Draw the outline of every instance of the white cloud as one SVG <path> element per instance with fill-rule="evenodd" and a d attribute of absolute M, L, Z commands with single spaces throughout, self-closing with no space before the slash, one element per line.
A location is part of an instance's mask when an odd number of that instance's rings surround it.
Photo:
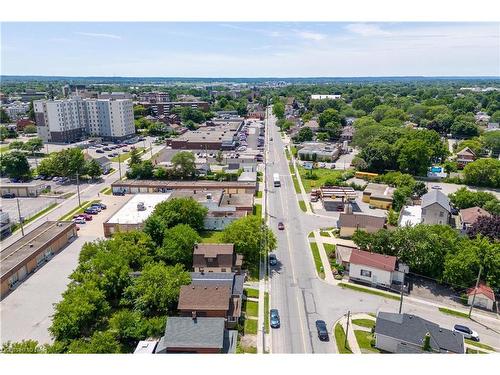
<path fill-rule="evenodd" d="M 114 34 L 101 33 L 85 32 L 76 32 L 74 33 L 80 35 L 85 36 L 99 38 L 118 39 L 122 39 L 122 37 L 118 35 Z"/>
<path fill-rule="evenodd" d="M 307 31 L 297 31 L 297 34 L 300 38 L 308 40 L 319 41 L 326 39 L 327 35 L 319 33 Z"/>
<path fill-rule="evenodd" d="M 391 33 L 382 29 L 379 25 L 359 23 L 355 23 L 353 24 L 348 24 L 345 28 L 349 31 L 356 34 L 366 37 L 377 36 L 388 36 L 392 35 Z"/>

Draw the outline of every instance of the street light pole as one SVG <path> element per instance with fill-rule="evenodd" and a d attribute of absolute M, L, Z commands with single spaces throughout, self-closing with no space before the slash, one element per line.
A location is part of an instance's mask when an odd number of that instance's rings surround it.
<path fill-rule="evenodd" d="M 79 186 L 79 175 L 77 171 L 76 173 L 77 186 L 77 190 L 79 206 L 80 208 L 81 206 L 80 189 Z"/>
<path fill-rule="evenodd" d="M 22 236 L 24 236 L 24 232 L 23 219 L 21 215 L 20 207 L 19 203 L 19 199 L 17 197 L 16 202 L 17 200 L 17 205 L 19 221 L 21 228 Z"/>

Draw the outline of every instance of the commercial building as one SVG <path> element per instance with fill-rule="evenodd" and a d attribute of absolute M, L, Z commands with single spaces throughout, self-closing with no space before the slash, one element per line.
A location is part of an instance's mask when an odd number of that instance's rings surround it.
<path fill-rule="evenodd" d="M 209 272 L 219 273 L 230 272 L 241 273 L 241 270 L 243 262 L 243 256 L 234 252 L 234 244 L 204 243 L 196 244 L 193 253 L 193 271 L 202 273 Z"/>
<path fill-rule="evenodd" d="M 425 353 L 423 347 L 426 335 L 429 335 L 430 353 L 450 353 L 465 354 L 464 337 L 462 334 L 446 329 L 434 323 L 414 315 L 408 314 L 400 314 L 384 312 L 378 312 L 375 327 L 375 347 L 386 352 L 393 353 Z"/>
<path fill-rule="evenodd" d="M 363 192 L 362 201 L 374 207 L 388 210 L 392 207 L 393 197 L 394 191 L 395 189 L 385 184 L 368 183 L 364 191 Z"/>
<path fill-rule="evenodd" d="M 105 222 L 103 224 L 104 233 L 105 237 L 109 237 L 118 232 L 126 232 L 143 229 L 145 220 L 152 214 L 156 205 L 164 201 L 168 200 L 171 194 L 167 193 L 161 194 L 138 194 L 133 197 L 109 219 Z"/>
<path fill-rule="evenodd" d="M 300 160 L 311 160 L 328 162 L 332 162 L 338 159 L 341 150 L 339 145 L 335 144 L 328 144 L 316 142 L 310 142 L 306 143 L 303 143 L 298 151 L 298 156 Z"/>
<path fill-rule="evenodd" d="M 227 194 L 240 194 L 244 193 L 254 195 L 257 189 L 257 182 L 227 181 L 212 181 L 208 180 L 186 181 L 170 181 L 148 180 L 125 180 L 121 181 L 117 181 L 111 184 L 113 194 L 122 192 L 127 194 L 146 193 L 169 192 L 173 190 L 190 190 L 196 193 L 196 192 L 222 189 Z"/>
<path fill-rule="evenodd" d="M 102 93 L 98 94 L 98 99 L 107 99 L 105 100 L 112 99 L 133 99 L 133 95 L 131 93 L 123 92 L 100 92 Z"/>
<path fill-rule="evenodd" d="M 218 317 L 194 317 L 168 317 L 164 336 L 160 340 L 155 350 L 155 354 L 181 353 L 213 354 L 220 353 L 235 353 L 236 349 L 238 332 L 235 330 L 227 330 L 225 327 L 225 322 L 224 318 Z"/>
<path fill-rule="evenodd" d="M 201 127 L 197 130 L 192 131 L 188 131 L 176 138 L 167 138 L 167 146 L 169 146 L 173 149 L 196 150 L 232 150 L 236 147 L 238 140 L 237 134 L 240 130 L 244 120 L 239 119 L 235 121 L 224 119 L 216 119 L 206 123 L 206 126 Z"/>
<path fill-rule="evenodd" d="M 361 230 L 369 233 L 373 233 L 379 230 L 384 228 L 385 224 L 385 218 L 383 217 L 359 214 L 355 214 L 341 213 L 338 222 L 338 226 L 340 230 L 340 237 L 351 237 L 356 230 Z"/>
<path fill-rule="evenodd" d="M 141 101 L 137 103 L 148 109 L 151 109 L 152 114 L 156 116 L 163 115 L 169 115 L 173 109 L 187 107 L 195 109 L 199 109 L 205 111 L 209 111 L 209 103 L 204 101 L 189 101 L 181 102 L 183 101 L 169 102 L 153 102 L 155 103 Z"/>
<path fill-rule="evenodd" d="M 69 99 L 48 101 L 44 100 L 34 101 L 34 108 L 38 135 L 46 142 L 52 142 L 69 143 L 83 138 L 87 135 L 97 136 L 107 140 L 123 140 L 135 134 L 135 129 L 133 113 L 133 105 L 131 99 L 83 99 L 79 97 L 74 97 Z"/>
<path fill-rule="evenodd" d="M 430 189 L 432 190 L 422 196 L 422 200 L 421 204 L 422 210 L 421 214 L 422 216 L 422 223 L 427 224 L 439 224 L 448 225 L 451 213 L 451 209 L 450 202 L 447 196 L 439 190 L 435 189 Z"/>
<path fill-rule="evenodd" d="M 170 101 L 170 98 L 169 93 L 165 92 L 146 92 L 138 95 L 138 98 L 139 102 L 146 103 L 166 103 Z"/>
<path fill-rule="evenodd" d="M 0 253 L 0 261 L 2 265 L 0 272 L 1 292 L 1 298 L 3 298 L 31 273 L 35 271 L 77 237 L 76 225 L 72 222 L 61 222 L 47 221 L 39 226 L 11 245 L 3 249 Z"/>
<path fill-rule="evenodd" d="M 19 102 L 21 101 L 16 101 L 6 105 L 2 105 L 2 109 L 4 110 L 12 122 L 13 122 L 25 116 L 27 113 L 29 109 L 29 103 Z"/>
<path fill-rule="evenodd" d="M 46 183 L 39 181 L 33 181 L 35 182 L 23 183 L 1 183 L 0 186 L 1 195 L 8 193 L 13 193 L 17 197 L 36 197 L 40 195 L 43 190 L 47 187 Z"/>

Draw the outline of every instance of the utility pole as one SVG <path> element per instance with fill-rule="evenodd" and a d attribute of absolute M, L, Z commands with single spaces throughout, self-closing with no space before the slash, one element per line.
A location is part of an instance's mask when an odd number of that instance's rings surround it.
<path fill-rule="evenodd" d="M 480 266 L 478 274 L 476 283 L 474 292 L 472 301 L 469 312 L 468 316 L 470 320 L 472 311 L 474 305 L 477 291 L 477 289 L 479 285 L 481 272 L 482 272 L 482 266 Z"/>
<path fill-rule="evenodd" d="M 23 223 L 23 219 L 21 215 L 20 207 L 19 203 L 19 199 L 17 197 L 17 205 L 19 221 L 21 228 L 22 235 L 24 238 L 24 230 Z"/>
<path fill-rule="evenodd" d="M 118 156 L 119 170 L 119 176 L 120 180 L 122 179 L 121 166 L 121 155 Z"/>
<path fill-rule="evenodd" d="M 153 158 L 152 145 L 150 141 L 149 143 L 151 156 L 151 160 Z"/>
<path fill-rule="evenodd" d="M 403 271 L 403 278 L 401 286 L 400 297 L 399 314 L 403 313 L 402 312 L 403 300 L 404 292 L 405 274 Z"/>
<path fill-rule="evenodd" d="M 349 329 L 350 310 L 349 309 L 347 316 L 347 320 L 346 331 L 345 338 L 344 347 L 347 347 L 347 341 Z"/>
<path fill-rule="evenodd" d="M 80 190 L 79 188 L 79 175 L 77 171 L 76 173 L 77 186 L 77 190 L 79 206 L 80 208 L 81 206 Z"/>

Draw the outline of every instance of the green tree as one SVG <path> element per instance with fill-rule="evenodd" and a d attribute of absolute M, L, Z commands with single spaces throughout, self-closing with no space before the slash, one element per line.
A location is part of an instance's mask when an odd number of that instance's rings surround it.
<path fill-rule="evenodd" d="M 1 174 L 4 174 L 12 178 L 27 178 L 30 174 L 30 168 L 29 163 L 26 157 L 22 152 L 18 151 L 12 151 L 8 153 L 4 153 L 0 155 L 0 168 Z"/>
<path fill-rule="evenodd" d="M 130 151 L 128 164 L 130 168 L 131 167 L 134 165 L 140 164 L 142 160 L 138 149 L 135 148 Z"/>
<path fill-rule="evenodd" d="M 352 107 L 355 109 L 362 110 L 366 113 L 370 113 L 377 106 L 381 104 L 381 102 L 379 98 L 372 95 L 365 95 L 363 96 L 353 100 L 352 103 Z"/>
<path fill-rule="evenodd" d="M 244 255 L 245 262 L 251 268 L 258 264 L 258 262 L 261 252 L 271 251 L 276 248 L 276 238 L 271 230 L 263 223 L 261 218 L 254 215 L 252 215 L 237 220 L 228 225 L 222 232 L 222 242 L 229 243 L 233 243 L 237 253 Z M 264 243 L 267 245 L 264 249 Z"/>
<path fill-rule="evenodd" d="M 319 126 L 323 128 L 327 126 L 327 124 L 332 123 L 335 125 L 341 125 L 342 119 L 338 111 L 330 108 L 331 109 L 327 109 L 319 115 Z"/>
<path fill-rule="evenodd" d="M 326 124 L 324 128 L 328 134 L 330 140 L 337 140 L 339 139 L 342 132 L 342 126 L 338 123 L 330 122 Z"/>
<path fill-rule="evenodd" d="M 135 279 L 133 284 L 126 289 L 124 297 L 124 304 L 129 305 L 148 316 L 166 315 L 175 309 L 178 299 L 181 285 L 188 285 L 191 281 L 190 273 L 185 271 L 182 265 L 178 264 L 174 266 L 166 266 L 160 263 L 152 264 L 146 265 L 140 276 Z"/>
<path fill-rule="evenodd" d="M 98 162 L 94 159 L 90 159 L 92 160 L 88 160 L 85 164 L 85 173 L 93 179 L 97 179 L 101 176 L 103 172 L 101 167 Z"/>
<path fill-rule="evenodd" d="M 403 187 L 398 188 L 394 191 L 393 196 L 393 201 L 392 206 L 395 211 L 399 212 L 403 206 L 407 204 L 407 202 L 412 195 L 412 188 L 411 188 L 407 186 L 403 186 Z"/>
<path fill-rule="evenodd" d="M 192 178 L 195 174 L 196 170 L 195 161 L 195 157 L 192 152 L 188 151 L 180 151 L 175 154 L 172 158 L 171 163 L 172 161 L 173 170 L 182 178 Z"/>
<path fill-rule="evenodd" d="M 22 150 L 24 147 L 24 142 L 22 141 L 16 140 L 18 141 L 13 141 L 9 143 L 8 148 L 9 146 L 9 150 Z"/>
<path fill-rule="evenodd" d="M 474 192 L 470 190 L 465 187 L 462 187 L 455 192 L 448 195 L 451 202 L 454 206 L 460 209 L 463 209 L 477 206 L 478 207 L 484 207 L 487 202 L 492 201 L 497 201 L 496 197 L 492 193 L 477 191 L 479 192 Z"/>
<path fill-rule="evenodd" d="M 72 341 L 68 346 L 67 353 L 72 354 L 107 354 L 120 353 L 121 349 L 120 345 L 116 338 L 114 333 L 109 331 L 95 331 L 89 339 L 84 338 Z"/>
<path fill-rule="evenodd" d="M 431 151 L 425 142 L 421 140 L 412 140 L 404 143 L 399 151 L 398 161 L 399 169 L 404 172 L 407 172 L 413 175 L 425 175 L 431 164 Z"/>
<path fill-rule="evenodd" d="M 394 150 L 392 145 L 388 143 L 383 141 L 369 143 L 363 148 L 358 156 L 367 162 L 367 170 L 375 172 L 383 172 L 386 170 L 395 169 L 395 157 Z"/>
<path fill-rule="evenodd" d="M 451 134 L 455 137 L 460 137 L 467 138 L 477 136 L 479 133 L 479 129 L 475 123 L 471 121 L 463 121 L 465 120 L 459 121 L 455 120 L 453 124 L 450 128 Z"/>
<path fill-rule="evenodd" d="M 37 127 L 34 125 L 28 125 L 24 127 L 23 132 L 23 133 L 28 134 L 33 134 L 37 133 Z"/>
<path fill-rule="evenodd" d="M 466 165 L 463 171 L 464 180 L 467 185 L 491 187 L 494 188 L 500 188 L 500 160 L 494 159 L 484 158 L 486 159 L 479 159 Z"/>
<path fill-rule="evenodd" d="M 157 254 L 160 259 L 165 261 L 168 264 L 175 264 L 179 263 L 184 265 L 187 269 L 192 266 L 193 250 L 196 243 L 200 242 L 201 238 L 196 231 L 186 224 L 179 224 L 171 228 L 165 230 L 163 238 L 163 243 L 162 247 L 158 249 Z"/>
<path fill-rule="evenodd" d="M 477 155 L 479 155 L 482 151 L 484 147 L 484 145 L 480 138 L 473 138 L 471 139 L 467 139 L 462 141 L 458 144 L 457 151 L 460 151 L 467 147 L 468 147 Z"/>
<path fill-rule="evenodd" d="M 150 160 L 144 160 L 137 164 L 133 164 L 127 172 L 127 176 L 128 178 L 137 179 L 149 179 L 153 178 L 154 174 L 154 166 Z"/>
<path fill-rule="evenodd" d="M 11 120 L 7 113 L 6 112 L 2 107 L 0 110 L 0 124 L 7 124 L 11 122 Z"/>
<path fill-rule="evenodd" d="M 3 354 L 45 354 L 47 351 L 44 345 L 39 345 L 38 341 L 33 340 L 29 339 L 30 340 L 23 340 L 20 342 L 7 342 L 2 345 L 0 352 Z"/>
<path fill-rule="evenodd" d="M 482 137 L 484 143 L 484 147 L 492 152 L 493 155 L 497 155 L 500 154 L 500 130 L 496 130 L 494 131 L 489 131 L 484 133 Z"/>
<path fill-rule="evenodd" d="M 67 290 L 63 293 L 63 298 L 55 307 L 55 312 L 53 317 L 52 324 L 49 330 L 56 340 L 61 341 L 66 341 L 78 338 L 82 336 L 89 336 L 96 326 L 103 321 L 108 313 L 110 308 L 103 291 L 99 290 L 96 284 L 92 282 L 81 284 L 71 283 Z"/>
<path fill-rule="evenodd" d="M 133 111 L 135 120 L 136 119 L 138 119 L 142 117 L 146 116 L 147 112 L 146 108 L 144 106 L 140 105 L 134 105 Z"/>
<path fill-rule="evenodd" d="M 281 101 L 277 101 L 279 102 L 274 103 L 272 109 L 273 107 L 273 113 L 277 118 L 278 119 L 283 119 L 284 117 L 285 106 L 284 105 Z"/>

